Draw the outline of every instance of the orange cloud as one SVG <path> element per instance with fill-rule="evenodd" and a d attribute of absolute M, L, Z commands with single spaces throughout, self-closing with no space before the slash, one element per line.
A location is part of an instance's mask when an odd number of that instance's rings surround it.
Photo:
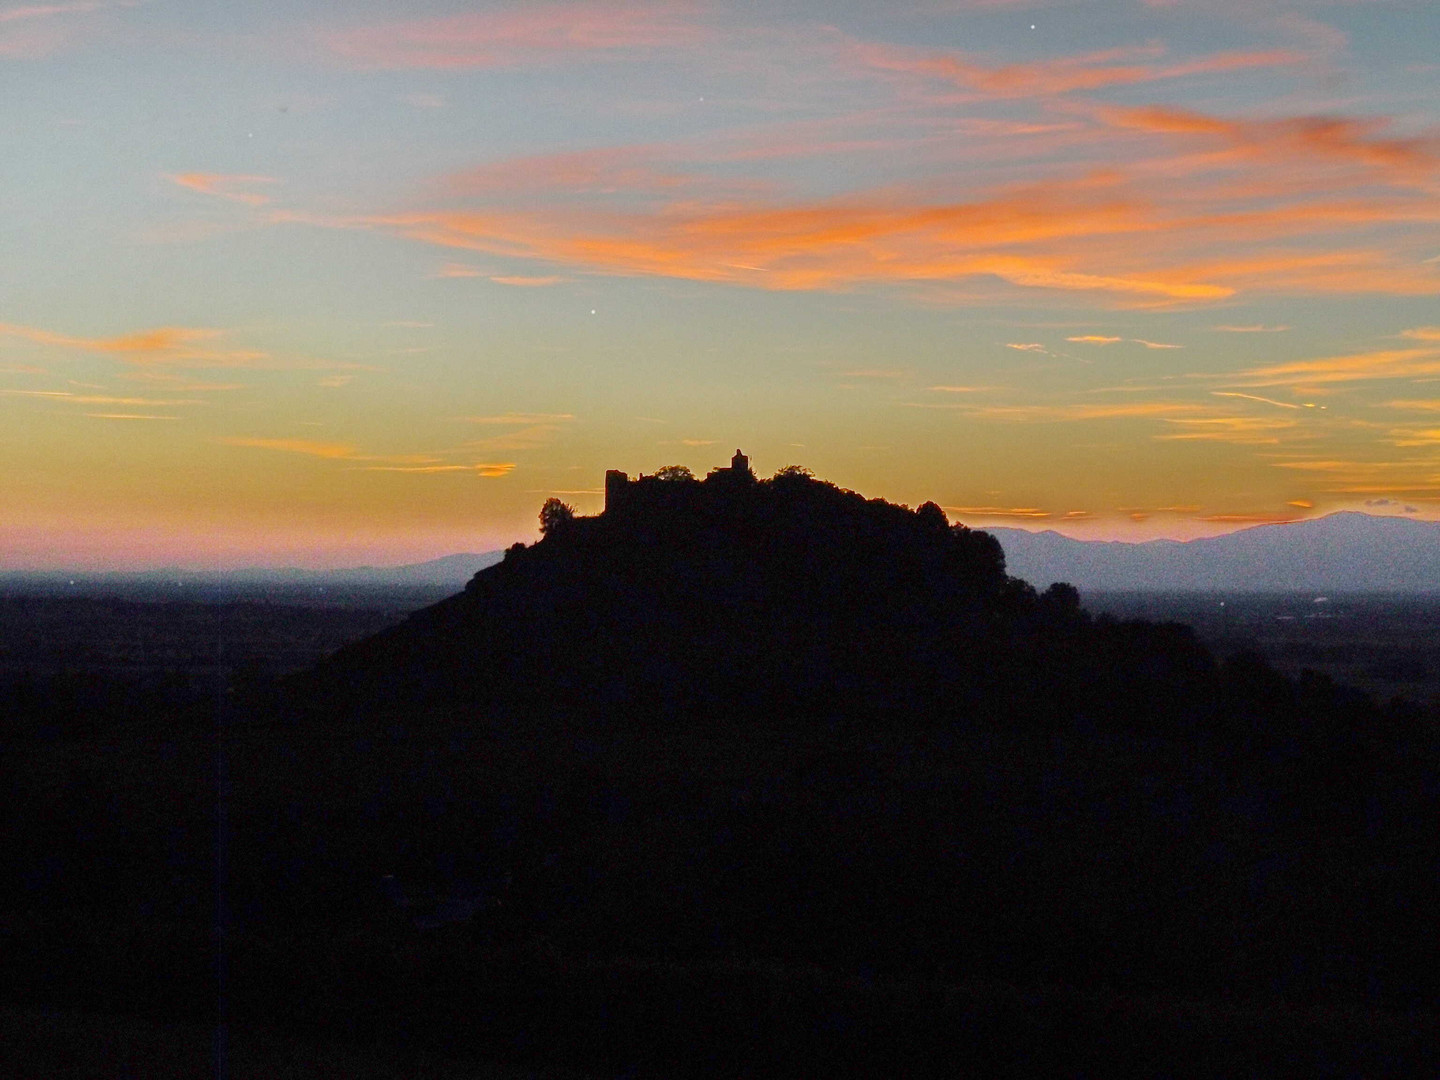
<path fill-rule="evenodd" d="M 1069 336 L 1065 339 L 1070 342 L 1096 344 L 1102 345 L 1120 342 L 1123 338 L 1094 335 Z"/>
<path fill-rule="evenodd" d="M 559 426 L 555 424 L 540 424 L 504 434 L 467 442 L 466 446 L 472 449 L 484 451 L 521 451 L 535 449 L 549 444 L 559 430 Z"/>
<path fill-rule="evenodd" d="M 31 327 L 0 323 L 0 334 L 22 337 L 37 343 L 105 353 L 136 354 L 165 353 L 185 348 L 194 342 L 210 339 L 220 335 L 218 330 L 176 327 L 161 327 L 112 338 L 93 339 L 69 336 Z"/>
<path fill-rule="evenodd" d="M 14 324 L 0 323 L 0 336 L 19 337 L 42 345 L 115 355 L 126 363 L 140 367 L 220 368 L 297 369 L 343 369 L 366 370 L 365 365 L 320 359 L 272 357 L 269 353 L 258 350 L 205 348 L 200 344 L 222 336 L 223 331 L 205 328 L 159 327 L 108 338 L 85 338 Z M 235 389 L 235 386 L 210 386 L 206 389 Z"/>
<path fill-rule="evenodd" d="M 1414 172 L 1429 153 L 1419 141 L 1376 139 L 1374 124 L 1302 120 L 1266 121 L 1260 128 L 1180 110 L 1108 110 L 1077 106 L 1103 123 L 1065 136 L 1104 150 L 1106 168 L 968 197 L 936 197 L 937 183 L 924 190 L 885 188 L 827 200 L 777 202 L 773 190 L 664 166 L 664 158 L 688 157 L 692 164 L 733 159 L 734 152 L 679 145 L 604 148 L 495 163 L 441 181 L 442 196 L 483 200 L 483 209 L 443 208 L 343 219 L 277 212 L 270 220 L 380 230 L 441 247 L 537 261 L 593 274 L 666 277 L 774 290 L 847 290 L 870 285 L 903 285 L 943 303 L 993 297 L 995 287 L 1094 295 L 1109 306 L 1166 307 L 1225 299 L 1243 291 L 1296 294 L 1377 292 L 1404 295 L 1440 294 L 1440 273 L 1415 259 L 1399 230 L 1375 238 L 1377 226 L 1440 224 L 1440 204 L 1415 192 L 1381 192 L 1363 170 L 1349 180 L 1295 169 L 1296 156 L 1387 164 Z M 1220 142 L 1218 152 L 1113 165 L 1117 130 L 1176 131 Z M 1214 168 L 1245 173 L 1222 186 L 1206 187 L 1193 178 Z M 1368 247 L 1339 244 L 1332 234 L 1372 230 Z M 493 278 L 507 284 L 547 282 L 560 274 L 542 273 Z M 973 282 L 977 296 L 949 295 L 942 284 Z M 1271 153 L 1272 129 L 1287 141 L 1286 153 Z M 1280 238 L 1300 238 L 1293 249 L 1260 246 Z"/>
<path fill-rule="evenodd" d="M 995 98 L 1054 96 L 1118 85 L 1131 85 L 1197 75 L 1214 74 L 1251 68 L 1296 65 L 1308 59 L 1304 53 L 1288 50 L 1223 52 L 1176 63 L 1133 63 L 1137 60 L 1156 60 L 1166 52 L 1160 45 L 1125 48 L 1049 60 L 993 67 L 975 63 L 952 53 L 938 53 L 889 45 L 859 44 L 854 51 L 862 62 L 877 69 L 939 79 Z"/>
<path fill-rule="evenodd" d="M 176 420 L 180 418 L 173 415 L 162 415 L 119 413 L 85 413 L 85 417 L 112 420 L 128 420 L 155 421 Z"/>
<path fill-rule="evenodd" d="M 403 466 L 366 466 L 363 471 L 373 471 L 429 474 L 462 472 L 474 473 L 487 478 L 501 477 L 512 471 L 517 466 L 512 461 L 502 463 L 480 463 L 465 465 L 456 464 L 451 465 Z"/>
<path fill-rule="evenodd" d="M 571 3 L 537 3 L 505 10 L 414 20 L 353 29 L 327 35 L 323 43 L 334 54 L 356 67 L 372 69 L 428 69 L 499 68 L 560 61 L 580 55 L 617 59 L 641 49 L 671 49 L 702 44 L 709 36 L 688 5 L 676 3 Z"/>
<path fill-rule="evenodd" d="M 554 275 L 540 276 L 530 276 L 508 275 L 506 276 L 492 276 L 488 279 L 495 283 L 509 286 L 524 287 L 546 287 L 561 283 L 565 280 L 563 277 Z"/>
<path fill-rule="evenodd" d="M 518 425 L 523 426 L 564 422 L 575 419 L 574 414 L 566 413 L 506 413 L 500 415 L 464 418 L 472 423 L 483 424 Z"/>
<path fill-rule="evenodd" d="M 1045 518 L 1052 517 L 1051 513 L 1038 508 L 1028 507 L 1012 508 L 989 506 L 981 506 L 969 507 L 947 505 L 941 508 L 948 513 L 979 517 L 1000 518 Z"/>
<path fill-rule="evenodd" d="M 272 184 L 278 181 L 268 176 L 198 173 L 168 174 L 167 179 L 180 186 L 202 193 L 254 206 L 269 203 L 268 197 L 257 193 L 229 190 L 232 186 L 251 184 Z"/>
<path fill-rule="evenodd" d="M 1277 432 L 1295 428 L 1299 421 L 1274 417 L 1234 416 L 1189 418 L 1165 417 L 1167 423 L 1187 426 L 1185 431 L 1154 435 L 1156 439 L 1171 441 L 1212 441 L 1252 445 L 1273 445 L 1280 441 Z"/>
<path fill-rule="evenodd" d="M 480 270 L 467 264 L 452 262 L 447 262 L 437 271 L 432 276 L 436 278 L 446 279 L 473 278 L 483 276 Z"/>
<path fill-rule="evenodd" d="M 1440 374 L 1440 349 L 1428 348 L 1382 350 L 1309 360 L 1297 361 L 1255 368 L 1243 373 L 1250 386 L 1289 385 L 1301 381 L 1309 384 L 1403 378 Z"/>
<path fill-rule="evenodd" d="M 1385 172 L 1391 178 L 1409 183 L 1433 177 L 1440 164 L 1440 139 L 1429 137 L 1390 139 L 1377 137 L 1387 124 L 1383 118 L 1358 119 L 1330 116 L 1305 116 L 1266 120 L 1229 120 L 1171 106 L 1128 107 L 1098 106 L 1092 111 L 1097 118 L 1116 127 L 1154 133 L 1187 136 L 1214 136 L 1231 145 L 1232 151 L 1244 157 L 1289 160 L 1299 155 L 1365 166 Z"/>
<path fill-rule="evenodd" d="M 991 406 L 975 408 L 971 414 L 980 418 L 1007 420 L 1044 422 L 1157 417 L 1166 417 L 1205 412 L 1202 406 L 1161 402 L 1137 402 L 1112 405 L 1014 406 Z"/>
<path fill-rule="evenodd" d="M 1085 238 L 1152 232 L 1160 227 L 1145 206 L 1117 198 L 1097 200 L 1092 193 L 1027 190 L 976 203 L 907 206 L 855 201 L 791 207 L 683 205 L 629 216 L 449 211 L 402 214 L 338 221 L 287 214 L 276 219 L 338 227 L 380 228 L 436 245 L 579 266 L 592 271 L 634 276 L 663 276 L 782 290 L 844 289 L 866 282 L 915 282 L 990 277 L 1023 287 L 1128 294 L 1170 301 L 1220 299 L 1232 295 L 1233 288 L 1196 279 L 1198 275 L 1149 269 L 1133 273 L 1095 272 L 1053 245 Z M 1048 243 L 1053 250 L 1035 253 L 1016 249 Z"/>
<path fill-rule="evenodd" d="M 1213 396 L 1250 400 L 1288 409 L 1301 409 L 1308 406 L 1285 402 L 1261 396 L 1232 391 L 1210 391 Z"/>
<path fill-rule="evenodd" d="M 222 443 L 233 446 L 257 448 L 314 456 L 331 459 L 346 459 L 358 457 L 358 449 L 350 444 L 326 443 L 301 439 L 232 438 L 221 438 Z"/>
<path fill-rule="evenodd" d="M 0 389 L 0 395 L 33 397 L 58 400 L 68 403 L 85 404 L 100 404 L 142 406 L 183 406 L 203 404 L 200 400 L 132 398 L 97 395 L 79 395 L 65 391 L 41 391 Z"/>

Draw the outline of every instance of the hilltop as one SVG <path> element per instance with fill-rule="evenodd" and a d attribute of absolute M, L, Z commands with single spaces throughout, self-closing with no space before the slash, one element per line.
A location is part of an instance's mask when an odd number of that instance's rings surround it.
<path fill-rule="evenodd" d="M 508 550 L 503 561 L 475 575 L 462 593 L 411 615 L 405 622 L 339 652 L 295 687 L 310 704 L 343 711 L 444 704 L 487 720 L 551 718 L 588 724 L 715 720 L 778 723 L 855 718 L 892 723 L 1007 723 L 1156 730 L 1201 730 L 1252 722 L 1287 725 L 1302 705 L 1311 714 L 1349 708 L 1357 697 L 1315 677 L 1293 686 L 1253 655 L 1220 664 L 1187 626 L 1090 617 L 1069 584 L 1055 583 L 1042 592 L 1006 572 L 1005 554 L 993 535 L 951 523 L 933 502 L 913 509 L 845 490 L 792 467 L 761 481 L 738 453 L 735 462 L 701 480 L 676 467 L 636 480 L 610 472 L 604 513 L 582 518 L 554 499 L 542 510 L 543 538 Z"/>

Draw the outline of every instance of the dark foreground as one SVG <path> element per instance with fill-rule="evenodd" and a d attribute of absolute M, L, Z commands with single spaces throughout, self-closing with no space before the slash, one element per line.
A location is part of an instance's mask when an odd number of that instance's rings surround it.
<path fill-rule="evenodd" d="M 4 752 L 0 980 L 17 1031 L 53 1030 L 54 1039 L 1 1040 L 0 1060 L 85 1046 L 79 1029 L 194 1056 L 220 1007 L 236 1032 L 236 1076 L 257 1038 L 275 1055 L 372 1062 L 375 1075 L 498 1075 L 494 1062 L 603 1076 L 1086 1075 L 1435 1075 L 1440 983 L 1434 762 L 1371 744 L 1022 733 L 975 724 L 968 730 L 700 729 L 602 734 L 495 731 L 473 716 L 435 713 L 359 721 L 342 733 L 321 724 L 250 724 L 232 714 L 227 735 L 152 726 L 86 740 L 12 745 Z"/>

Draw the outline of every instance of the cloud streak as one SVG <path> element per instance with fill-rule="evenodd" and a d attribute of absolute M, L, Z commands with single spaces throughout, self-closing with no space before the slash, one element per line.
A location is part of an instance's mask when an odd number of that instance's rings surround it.
<path fill-rule="evenodd" d="M 1298 65 L 1308 59 L 1305 53 L 1288 49 L 1222 52 L 1180 61 L 1161 62 L 1166 50 L 1158 45 L 1122 48 L 1026 63 L 988 66 L 960 55 L 890 45 L 858 44 L 854 53 L 861 62 L 879 70 L 939 80 L 993 98 L 1050 97 L 1117 86 L 1129 86 L 1188 77 L 1228 73 L 1240 70 Z"/>
<path fill-rule="evenodd" d="M 328 33 L 321 38 L 322 46 L 340 62 L 363 69 L 396 70 L 416 69 L 455 70 L 546 65 L 587 58 L 616 61 L 647 51 L 697 46 L 711 38 L 689 5 L 674 3 L 584 3 L 535 3 L 504 10 L 398 21 Z"/>
<path fill-rule="evenodd" d="M 268 196 L 258 193 L 232 190 L 236 187 L 260 184 L 273 184 L 278 182 L 274 177 L 255 175 L 220 174 L 191 172 L 178 174 L 167 174 L 166 179 L 179 186 L 201 193 L 252 206 L 266 205 L 270 200 Z"/>

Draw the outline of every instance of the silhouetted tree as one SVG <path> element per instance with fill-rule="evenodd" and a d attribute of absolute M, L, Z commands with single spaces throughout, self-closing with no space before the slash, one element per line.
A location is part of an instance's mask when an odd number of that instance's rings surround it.
<path fill-rule="evenodd" d="M 772 479 L 780 481 L 810 480 L 815 476 L 810 469 L 800 465 L 791 464 L 783 467 L 775 473 Z"/>
<path fill-rule="evenodd" d="M 656 479 L 664 481 L 694 482 L 697 478 L 688 466 L 675 464 L 661 467 L 655 474 Z"/>
<path fill-rule="evenodd" d="M 942 508 L 932 501 L 920 505 L 917 511 L 917 516 L 925 527 L 943 532 L 950 525 Z"/>
<path fill-rule="evenodd" d="M 1046 589 L 1040 598 L 1045 608 L 1057 614 L 1068 616 L 1078 615 L 1081 607 L 1079 591 L 1072 585 L 1064 582 L 1055 582 Z"/>
<path fill-rule="evenodd" d="M 572 522 L 575 517 L 574 508 L 555 497 L 550 497 L 544 503 L 539 514 L 541 534 L 548 536 Z"/>

